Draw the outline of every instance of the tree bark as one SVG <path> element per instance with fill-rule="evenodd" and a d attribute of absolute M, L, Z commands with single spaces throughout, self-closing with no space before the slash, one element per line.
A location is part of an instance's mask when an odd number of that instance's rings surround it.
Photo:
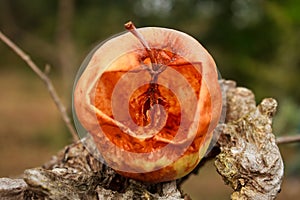
<path fill-rule="evenodd" d="M 215 131 L 217 136 L 220 133 L 217 145 L 210 154 L 206 156 L 192 173 L 197 173 L 198 170 L 207 159 L 215 159 L 215 165 L 218 172 L 223 178 L 226 184 L 228 184 L 234 189 L 230 199 L 275 199 L 280 187 L 283 176 L 283 162 L 272 131 L 272 118 L 276 111 L 277 103 L 274 99 L 269 98 L 264 100 L 256 107 L 253 93 L 249 89 L 236 87 L 235 82 L 222 80 L 220 83 L 226 97 L 226 120 L 224 124 L 219 124 Z M 89 149 L 94 146 L 91 137 L 87 137 L 82 140 L 68 146 L 41 167 L 25 170 L 22 179 L 12 179 L 4 178 L 0 179 L 0 198 L 9 199 L 119 199 L 186 199 L 190 199 L 188 195 L 184 195 L 180 188 L 181 184 L 187 179 L 189 175 L 181 179 L 169 182 L 154 184 L 145 183 L 126 178 L 116 173 L 115 171 L 93 157 L 88 151 L 86 146 L 90 145 Z"/>

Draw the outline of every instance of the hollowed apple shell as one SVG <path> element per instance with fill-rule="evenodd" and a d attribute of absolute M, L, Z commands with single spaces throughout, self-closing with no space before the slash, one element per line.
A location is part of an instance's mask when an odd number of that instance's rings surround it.
<path fill-rule="evenodd" d="M 222 99 L 216 66 L 213 59 L 197 40 L 186 34 L 175 30 L 155 27 L 137 29 L 149 45 L 156 60 L 154 65 L 149 57 L 149 53 L 135 36 L 128 32 L 107 41 L 95 51 L 75 86 L 74 95 L 74 106 L 77 118 L 83 126 L 93 137 L 99 151 L 108 165 L 124 176 L 148 182 L 159 182 L 172 180 L 182 177 L 193 170 L 205 154 L 212 138 L 213 132 L 220 118 L 222 106 Z M 150 70 L 153 66 L 162 69 L 154 82 Z M 151 99 L 156 101 L 162 107 L 155 108 L 153 112 L 146 109 L 151 107 Z M 164 110 L 160 110 L 163 106 Z"/>

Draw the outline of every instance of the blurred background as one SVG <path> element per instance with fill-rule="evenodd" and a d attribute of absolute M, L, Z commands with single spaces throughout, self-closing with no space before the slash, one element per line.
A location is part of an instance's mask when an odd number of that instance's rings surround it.
<path fill-rule="evenodd" d="M 161 26 L 180 30 L 191 35 L 203 44 L 215 59 L 223 78 L 235 80 L 239 86 L 247 87 L 254 92 L 258 103 L 265 97 L 275 97 L 279 103 L 278 113 L 275 118 L 274 131 L 277 136 L 300 134 L 300 91 L 299 87 L 300 71 L 300 1 L 296 0 L 275 1 L 253 0 L 139 0 L 107 0 L 0 0 L 0 30 L 8 36 L 27 52 L 36 63 L 43 69 L 47 63 L 52 66 L 49 75 L 68 109 L 71 116 L 71 100 L 72 86 L 76 72 L 84 58 L 95 45 L 117 33 L 124 31 L 123 24 L 132 19 L 137 27 L 150 26 Z M 22 60 L 13 53 L 4 43 L 0 42 L 0 88 L 1 92 L 0 105 L 0 177 L 15 177 L 22 173 L 24 169 L 41 165 L 72 140 L 44 85 Z M 190 194 L 193 199 L 228 199 L 231 189 L 225 185 L 215 170 L 212 163 L 208 163 L 200 170 L 199 175 L 191 177 L 184 185 L 184 191 Z M 289 144 L 280 146 L 285 163 L 285 177 L 279 199 L 300 199 L 300 144 Z"/>

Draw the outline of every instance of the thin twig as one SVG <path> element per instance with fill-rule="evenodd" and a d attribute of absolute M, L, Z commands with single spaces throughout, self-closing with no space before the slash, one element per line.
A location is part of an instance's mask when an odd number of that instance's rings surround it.
<path fill-rule="evenodd" d="M 295 143 L 300 142 L 300 134 L 296 134 L 298 135 L 285 136 L 279 137 L 276 139 L 276 143 L 279 144 Z"/>
<path fill-rule="evenodd" d="M 6 36 L 0 31 L 0 39 L 16 53 L 21 59 L 25 61 L 30 68 L 37 74 L 39 78 L 43 81 L 47 88 L 61 115 L 64 122 L 72 135 L 74 141 L 76 141 L 79 139 L 77 133 L 75 129 L 71 123 L 71 121 L 66 111 L 65 107 L 61 101 L 53 85 L 51 80 L 44 72 L 39 69 L 35 63 L 31 60 L 30 56 L 26 54 L 23 50 L 14 43 Z"/>

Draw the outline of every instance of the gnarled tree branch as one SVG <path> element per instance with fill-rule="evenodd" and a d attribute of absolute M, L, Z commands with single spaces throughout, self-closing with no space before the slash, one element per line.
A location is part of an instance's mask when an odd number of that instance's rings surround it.
<path fill-rule="evenodd" d="M 254 96 L 252 92 L 245 88 L 238 88 L 233 81 L 222 81 L 221 86 L 226 91 L 227 97 L 227 110 L 226 123 L 219 125 L 215 131 L 222 132 L 218 142 L 219 146 L 213 149 L 221 149 L 210 155 L 212 159 L 217 155 L 215 163 L 217 169 L 227 184 L 231 185 L 234 191 L 231 197 L 233 199 L 274 199 L 279 191 L 283 174 L 283 169 L 282 160 L 271 129 L 272 117 L 276 109 L 276 101 L 272 99 L 263 100 L 261 104 L 256 107 L 253 100 Z M 190 199 L 180 191 L 180 184 L 189 177 L 188 176 L 176 181 L 156 184 L 150 184 L 137 181 L 123 177 L 107 166 L 98 160 L 87 150 L 86 145 L 90 151 L 94 146 L 92 138 L 88 137 L 67 147 L 42 167 L 26 170 L 24 173 L 24 182 L 16 181 L 19 183 L 15 186 L 11 186 L 14 180 L 10 180 L 10 184 L 4 189 L 0 190 L 0 197 L 4 195 L 13 198 L 16 194 L 15 189 L 19 184 L 18 195 L 24 198 L 79 199 L 83 198 L 90 199 L 170 199 Z M 209 155 L 203 162 L 208 159 Z M 196 169 L 193 173 L 197 173 Z"/>

